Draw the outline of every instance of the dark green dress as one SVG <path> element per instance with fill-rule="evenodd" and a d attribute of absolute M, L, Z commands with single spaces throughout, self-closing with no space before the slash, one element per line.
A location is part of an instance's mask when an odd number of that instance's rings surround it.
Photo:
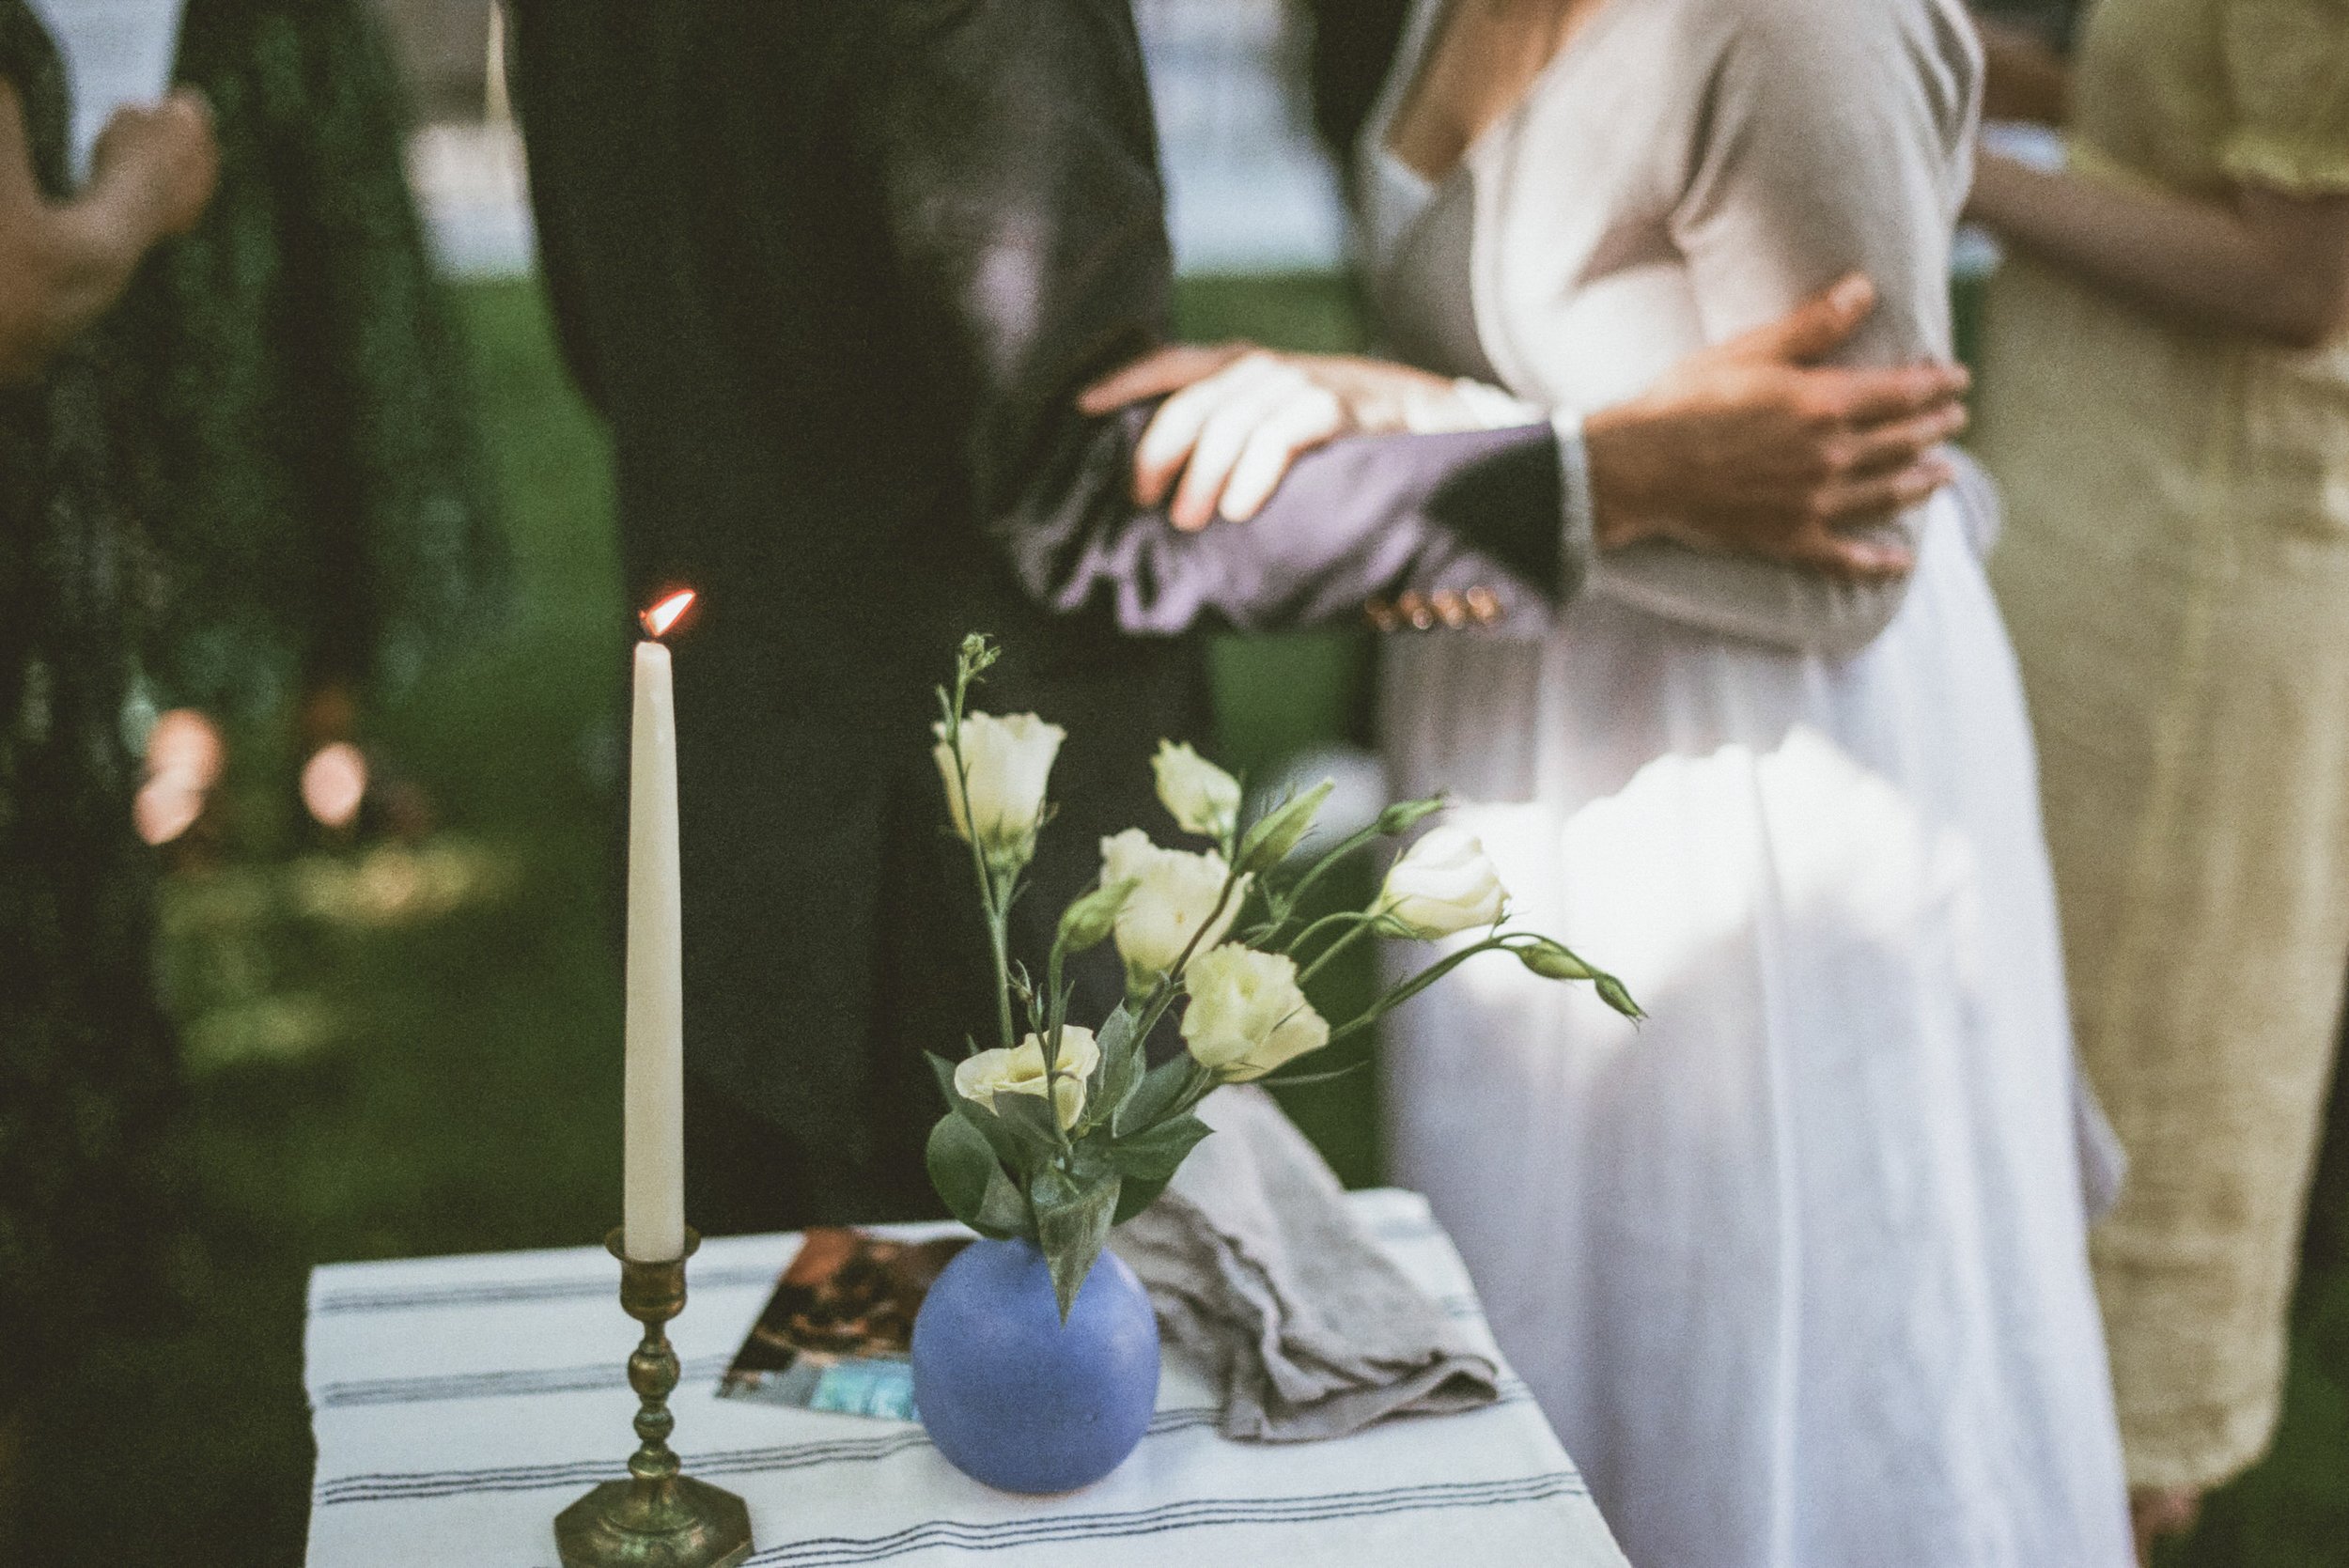
<path fill-rule="evenodd" d="M 286 697 L 299 679 L 335 678 L 395 692 L 419 670 L 425 650 L 484 620 L 504 576 L 458 339 L 403 176 L 404 111 L 392 63 L 365 0 L 188 0 L 177 75 L 211 101 L 222 156 L 221 185 L 198 229 L 152 254 L 123 303 L 32 388 L 0 395 L 0 1333 L 17 1353 L 0 1361 L 0 1407 L 33 1368 L 97 1320 L 154 1318 L 180 1217 L 172 1130 L 179 1097 L 173 1041 L 154 997 L 150 858 L 130 831 L 135 774 L 124 716 L 144 672 L 160 700 L 254 710 Z M 66 195 L 67 90 L 54 48 L 22 0 L 0 0 L 0 66 L 23 101 L 44 189 Z"/>
<path fill-rule="evenodd" d="M 396 695 L 421 668 L 426 651 L 491 619 L 504 568 L 459 334 L 432 269 L 404 171 L 405 104 L 394 64 L 366 0 L 188 0 L 176 76 L 211 101 L 221 150 L 222 183 L 196 231 L 158 250 L 117 316 L 146 426 L 140 508 L 164 565 L 152 670 L 162 700 L 251 711 L 284 696 L 298 680 L 337 679 Z"/>
<path fill-rule="evenodd" d="M 107 1322 L 152 1322 L 158 1315 L 179 1213 L 173 1128 L 179 1097 L 174 1043 L 152 989 L 151 857 L 132 834 L 130 812 L 135 775 L 121 720 L 133 665 L 144 549 L 120 487 L 128 451 L 103 330 L 68 349 L 38 386 L 0 390 L 0 1410 L 15 1403 L 30 1378 Z M 22 0 L 0 0 L 0 70 L 22 98 L 41 185 L 54 196 L 66 191 L 66 94 L 55 54 Z"/>

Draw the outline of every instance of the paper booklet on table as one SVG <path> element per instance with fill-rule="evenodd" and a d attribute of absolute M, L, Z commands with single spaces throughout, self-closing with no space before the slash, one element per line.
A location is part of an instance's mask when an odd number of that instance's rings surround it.
<path fill-rule="evenodd" d="M 915 1420 L 909 1349 L 914 1319 L 929 1284 L 969 1239 L 955 1236 L 915 1245 L 843 1228 L 810 1228 L 721 1383 L 720 1396 L 758 1400 L 799 1407 L 905 1421 Z"/>

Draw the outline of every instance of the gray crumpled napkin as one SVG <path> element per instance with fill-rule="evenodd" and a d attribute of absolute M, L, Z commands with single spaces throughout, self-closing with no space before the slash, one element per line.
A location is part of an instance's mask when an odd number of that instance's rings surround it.
<path fill-rule="evenodd" d="M 1394 1413 L 1446 1413 L 1491 1403 L 1498 1397 L 1498 1369 L 1408 1280 L 1352 1218 L 1334 1174 L 1263 1090 L 1234 1086 L 1209 1095 L 1198 1111 L 1216 1132 L 1197 1146 L 1157 1203 L 1112 1234 L 1111 1246 L 1142 1277 L 1168 1339 L 1208 1366 L 1226 1397 L 1221 1433 L 1232 1438 L 1284 1443 L 1344 1436 Z"/>

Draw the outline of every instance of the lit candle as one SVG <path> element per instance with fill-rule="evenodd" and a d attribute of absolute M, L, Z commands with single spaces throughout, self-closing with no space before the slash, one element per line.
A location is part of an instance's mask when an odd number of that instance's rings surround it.
<path fill-rule="evenodd" d="M 692 591 L 667 596 L 642 616 L 649 637 L 635 646 L 631 727 L 626 1026 L 623 1250 L 639 1263 L 678 1259 L 684 1250 L 681 927 L 674 705 L 670 650 L 659 641 L 693 600 Z"/>

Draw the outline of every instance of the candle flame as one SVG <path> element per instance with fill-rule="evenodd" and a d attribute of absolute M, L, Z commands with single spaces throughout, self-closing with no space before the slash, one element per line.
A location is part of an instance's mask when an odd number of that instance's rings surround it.
<path fill-rule="evenodd" d="M 640 619 L 647 634 L 653 638 L 661 638 L 672 628 L 692 604 L 697 597 L 695 590 L 682 589 L 666 596 L 642 613 Z"/>

